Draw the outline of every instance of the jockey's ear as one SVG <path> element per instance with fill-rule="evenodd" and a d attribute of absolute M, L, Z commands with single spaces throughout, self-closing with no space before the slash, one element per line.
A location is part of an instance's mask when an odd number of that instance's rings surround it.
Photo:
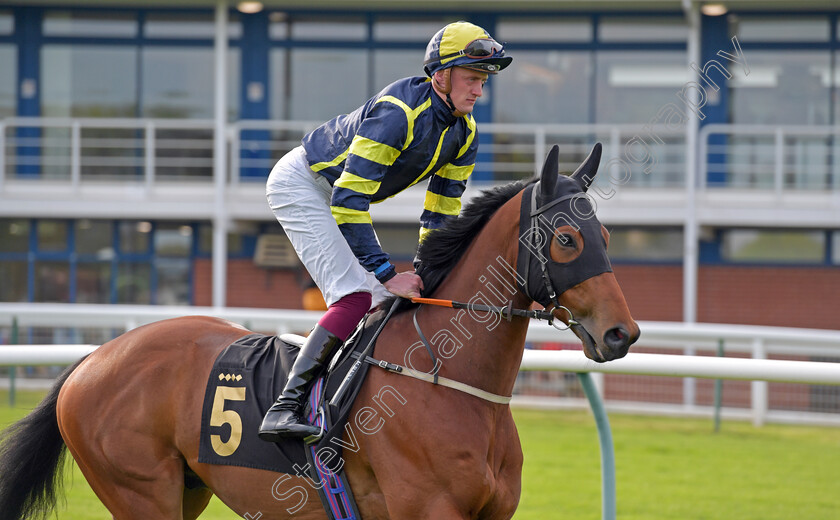
<path fill-rule="evenodd" d="M 574 179 L 580 183 L 584 191 L 588 190 L 597 172 L 599 166 L 602 153 L 602 147 L 601 143 L 596 143 L 589 155 L 571 176 Z"/>
<path fill-rule="evenodd" d="M 545 160 L 540 179 L 540 196 L 542 201 L 549 201 L 554 199 L 556 185 L 559 172 L 559 145 L 554 145 L 550 150 Z"/>

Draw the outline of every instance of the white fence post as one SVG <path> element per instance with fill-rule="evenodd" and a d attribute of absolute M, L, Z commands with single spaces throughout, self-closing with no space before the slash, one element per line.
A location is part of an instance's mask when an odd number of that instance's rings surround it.
<path fill-rule="evenodd" d="M 768 397 L 768 383 L 765 381 L 760 381 L 756 380 L 751 382 L 751 399 L 752 421 L 754 426 L 762 426 L 765 422 L 769 406 Z M 753 342 L 752 347 L 752 358 L 763 360 L 767 358 L 766 349 L 763 340 L 757 337 Z"/>

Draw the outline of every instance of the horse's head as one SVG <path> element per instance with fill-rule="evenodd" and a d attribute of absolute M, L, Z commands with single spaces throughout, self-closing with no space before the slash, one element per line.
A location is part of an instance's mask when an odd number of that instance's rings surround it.
<path fill-rule="evenodd" d="M 594 206 L 586 193 L 597 171 L 601 155 L 601 146 L 599 142 L 580 167 L 570 176 L 560 175 L 558 160 L 559 148 L 555 145 L 547 156 L 539 182 L 528 187 L 523 194 L 520 216 L 520 244 L 517 267 L 525 294 L 547 308 L 554 307 L 557 318 L 570 323 L 573 331 L 583 342 L 585 355 L 599 363 L 623 357 L 639 336 L 639 328 L 631 316 L 623 294 L 614 276 L 607 253 L 609 234 L 595 216 Z"/>

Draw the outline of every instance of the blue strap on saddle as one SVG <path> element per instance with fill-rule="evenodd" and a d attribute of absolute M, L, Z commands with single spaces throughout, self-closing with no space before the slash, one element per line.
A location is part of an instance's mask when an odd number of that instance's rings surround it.
<path fill-rule="evenodd" d="M 330 470 L 320 459 L 316 450 L 317 444 L 307 445 L 306 452 L 310 470 L 310 478 L 318 484 L 319 497 L 330 520 L 361 520 L 356 504 L 349 485 L 345 485 L 346 479 L 343 467 L 336 472 Z M 322 410 L 324 391 L 324 376 L 317 380 L 310 393 L 309 402 L 310 411 L 307 418 L 310 424 L 322 429 L 322 432 L 326 432 L 325 415 Z"/>

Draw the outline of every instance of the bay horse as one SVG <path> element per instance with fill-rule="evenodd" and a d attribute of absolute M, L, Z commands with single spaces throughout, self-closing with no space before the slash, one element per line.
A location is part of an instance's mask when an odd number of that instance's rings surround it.
<path fill-rule="evenodd" d="M 240 516 L 250 519 L 324 519 L 326 514 L 306 477 L 243 467 L 198 463 L 202 397 L 215 358 L 226 346 L 251 332 L 236 324 L 216 318 L 192 316 L 161 321 L 136 328 L 108 342 L 65 372 L 36 410 L 4 432 L 0 452 L 0 520 L 46 517 L 54 507 L 63 477 L 60 463 L 68 449 L 99 499 L 117 520 L 193 520 L 201 514 L 213 494 Z M 601 159 L 598 145 L 572 176 L 559 175 L 557 146 L 550 151 L 539 180 L 521 181 L 483 192 L 447 227 L 428 236 L 418 252 L 426 288 L 436 286 L 432 296 L 470 302 L 476 307 L 460 311 L 426 304 L 393 316 L 378 338 L 375 354 L 380 359 L 430 372 L 492 394 L 510 397 L 522 358 L 529 318 L 503 313 L 475 311 L 483 303 L 527 311 L 535 301 L 557 311 L 558 319 L 573 325 L 587 356 L 599 363 L 622 357 L 640 334 L 606 258 L 608 233 L 592 214 L 585 195 Z M 344 449 L 345 471 L 363 519 L 511 519 L 520 497 L 523 456 L 509 405 L 372 367 L 350 414 L 360 426 L 379 426 L 345 440 L 355 449 Z M 413 318 L 438 350 L 437 368 L 421 348 L 407 347 L 419 342 Z M 384 387 L 402 398 L 385 406 L 377 398 Z M 379 417 L 358 418 L 379 405 Z M 255 425 L 242 434 L 257 435 Z"/>

